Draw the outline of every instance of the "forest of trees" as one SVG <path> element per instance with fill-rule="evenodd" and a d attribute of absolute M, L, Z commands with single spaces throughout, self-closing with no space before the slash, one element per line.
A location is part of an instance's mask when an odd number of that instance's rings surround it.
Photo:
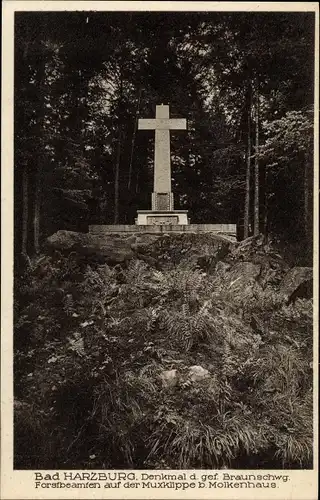
<path fill-rule="evenodd" d="M 313 143 L 314 13 L 268 13 L 88 12 L 33 12 L 15 13 L 15 249 L 27 255 L 38 254 L 45 238 L 59 229 L 86 231 L 89 223 L 134 223 L 136 209 L 149 209 L 152 187 L 153 137 L 151 132 L 137 132 L 137 117 L 153 117 L 156 104 L 169 103 L 172 117 L 187 117 L 188 133 L 172 136 L 172 173 L 176 208 L 186 208 L 193 223 L 238 223 L 240 238 L 261 232 L 275 234 L 288 241 L 295 239 L 312 245 Z"/>

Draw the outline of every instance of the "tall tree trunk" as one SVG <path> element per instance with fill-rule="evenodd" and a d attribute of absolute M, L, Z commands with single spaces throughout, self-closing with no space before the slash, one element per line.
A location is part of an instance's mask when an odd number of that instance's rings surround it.
<path fill-rule="evenodd" d="M 27 255 L 28 243 L 28 172 L 26 167 L 27 166 L 23 167 L 22 186 L 22 246 L 21 248 L 22 254 Z"/>
<path fill-rule="evenodd" d="M 129 165 L 128 186 L 128 190 L 132 189 L 131 188 L 132 178 L 132 172 L 133 158 L 135 142 L 136 134 L 137 130 L 139 113 L 141 100 L 142 89 L 140 86 L 139 93 L 137 107 L 135 120 L 133 133 L 132 138 L 131 146 L 130 159 Z"/>
<path fill-rule="evenodd" d="M 121 116 L 121 112 L 123 101 L 123 77 L 122 72 L 120 66 L 119 87 L 119 93 L 118 106 L 120 110 L 120 118 L 118 128 L 118 140 L 116 158 L 115 170 L 114 193 L 114 223 L 115 225 L 119 223 L 119 191 L 120 169 L 120 164 L 122 141 L 122 131 Z"/>
<path fill-rule="evenodd" d="M 35 254 L 39 253 L 40 222 L 41 204 L 41 182 L 43 163 L 43 140 L 45 132 L 45 105 L 44 98 L 45 94 L 46 64 L 42 56 L 39 69 L 39 101 L 38 119 L 39 147 L 33 182 L 34 189 L 33 190 L 33 218 L 32 222 L 33 226 L 33 250 Z"/>
<path fill-rule="evenodd" d="M 246 175 L 246 181 L 245 196 L 244 219 L 244 232 L 243 236 L 245 240 L 249 235 L 249 225 L 250 203 L 250 184 L 251 162 L 251 110 L 252 104 L 251 89 L 249 89 L 250 95 L 248 102 L 248 113 L 247 140 Z"/>
<path fill-rule="evenodd" d="M 309 236 L 310 231 L 309 222 L 309 169 L 309 165 L 307 161 L 305 162 L 304 173 L 304 230 L 306 238 L 310 237 Z"/>
<path fill-rule="evenodd" d="M 115 170 L 114 197 L 114 224 L 118 224 L 119 222 L 119 189 L 120 167 L 121 150 L 122 136 L 122 132 L 120 131 L 118 140 L 117 151 Z"/>
<path fill-rule="evenodd" d="M 34 203 L 33 226 L 33 234 L 34 238 L 33 241 L 34 251 L 37 255 L 39 252 L 39 245 L 40 223 L 40 170 L 41 166 L 36 169 L 35 176 Z"/>
<path fill-rule="evenodd" d="M 264 208 L 263 227 L 264 235 L 268 237 L 268 208 L 269 210 L 268 201 L 268 168 L 266 165 L 264 172 Z"/>
<path fill-rule="evenodd" d="M 255 104 L 255 151 L 254 174 L 254 236 L 258 235 L 260 231 L 259 222 L 260 217 L 259 208 L 259 190 L 260 186 L 259 175 L 259 161 L 258 157 L 259 141 L 259 89 L 257 84 Z"/>

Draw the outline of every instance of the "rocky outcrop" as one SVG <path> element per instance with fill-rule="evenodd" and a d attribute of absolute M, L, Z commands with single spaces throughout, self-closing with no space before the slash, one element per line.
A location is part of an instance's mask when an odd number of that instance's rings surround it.
<path fill-rule="evenodd" d="M 188 375 L 191 381 L 194 382 L 201 381 L 206 379 L 210 377 L 210 374 L 208 370 L 199 365 L 195 365 L 190 367 Z"/>
<path fill-rule="evenodd" d="M 134 250 L 139 253 L 143 253 L 147 252 L 152 245 L 161 238 L 163 238 L 163 235 L 158 235 L 148 234 L 138 235 L 139 234 L 127 238 L 127 241 L 130 241 L 131 247 Z"/>
<path fill-rule="evenodd" d="M 218 235 L 204 234 L 181 234 L 176 235 L 160 234 L 113 234 L 85 233 L 61 230 L 46 239 L 46 250 L 58 250 L 63 253 L 77 252 L 81 255 L 89 256 L 103 261 L 109 264 L 120 264 L 134 258 L 143 260 L 151 266 L 158 268 L 169 263 L 176 265 L 185 260 L 205 269 L 209 265 L 213 272 L 217 262 L 228 254 L 234 243 L 225 240 Z"/>
<path fill-rule="evenodd" d="M 309 298 L 312 296 L 313 280 L 313 269 L 310 267 L 292 267 L 285 276 L 280 285 L 280 292 L 284 298 L 291 302 L 296 298 Z"/>
<path fill-rule="evenodd" d="M 73 251 L 77 252 L 81 255 L 95 257 L 109 263 L 113 264 L 126 262 L 134 257 L 135 253 L 131 246 L 131 242 L 121 238 L 116 238 L 112 237 L 108 238 L 102 238 L 98 236 L 85 233 L 61 230 L 46 239 L 46 245 L 47 249 L 56 250 L 63 252 L 69 252 Z"/>
<path fill-rule="evenodd" d="M 243 288 L 250 284 L 254 283 L 260 275 L 261 269 L 261 265 L 250 262 L 239 262 L 226 271 L 224 278 L 225 287 L 234 290 Z"/>
<path fill-rule="evenodd" d="M 200 269 L 206 273 L 213 275 L 220 289 L 235 294 L 239 292 L 249 297 L 256 291 L 271 290 L 280 295 L 286 301 L 290 302 L 299 297 L 304 298 L 312 298 L 312 267 L 295 267 L 291 269 L 282 257 L 263 236 L 252 237 L 235 244 L 224 241 L 215 235 L 207 234 L 198 235 L 194 234 L 173 235 L 143 234 L 120 235 L 112 234 L 104 235 L 60 230 L 48 238 L 46 242 L 47 249 L 59 251 L 63 253 L 77 252 L 81 256 L 86 256 L 111 265 L 124 264 L 134 258 L 145 261 L 149 266 L 160 270 L 176 266 L 183 262 L 190 266 Z"/>

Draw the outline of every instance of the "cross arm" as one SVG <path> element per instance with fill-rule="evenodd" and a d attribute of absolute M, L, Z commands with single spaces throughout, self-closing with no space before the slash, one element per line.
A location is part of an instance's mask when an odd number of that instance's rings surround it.
<path fill-rule="evenodd" d="M 138 122 L 138 129 L 143 130 L 154 130 L 156 127 L 156 123 L 155 125 L 156 119 L 139 119 Z"/>
<path fill-rule="evenodd" d="M 141 130 L 184 130 L 187 128 L 186 123 L 186 119 L 165 119 L 158 118 L 154 119 L 139 119 L 138 124 L 138 128 Z"/>

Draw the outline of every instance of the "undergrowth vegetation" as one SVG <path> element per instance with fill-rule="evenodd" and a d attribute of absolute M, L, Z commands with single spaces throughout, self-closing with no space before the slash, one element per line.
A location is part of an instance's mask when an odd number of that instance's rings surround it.
<path fill-rule="evenodd" d="M 75 252 L 66 256 L 56 253 L 50 257 L 44 256 L 15 281 L 15 468 L 174 468 L 310 468 L 312 462 L 312 301 L 299 299 L 290 306 L 278 297 L 276 289 L 251 286 L 231 291 L 226 288 L 219 272 L 205 272 L 186 255 L 178 263 L 169 257 L 159 270 L 138 259 L 132 260 L 125 268 L 83 260 Z M 190 379 L 190 367 L 196 365 L 208 370 L 209 376 L 199 380 Z M 174 383 L 165 385 L 160 375 L 168 371 L 174 372 Z"/>

